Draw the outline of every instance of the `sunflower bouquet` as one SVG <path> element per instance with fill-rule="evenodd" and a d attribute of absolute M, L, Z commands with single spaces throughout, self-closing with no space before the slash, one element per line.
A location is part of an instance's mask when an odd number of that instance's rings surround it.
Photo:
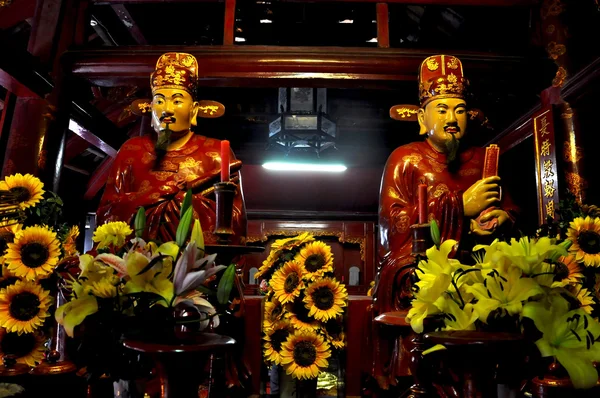
<path fill-rule="evenodd" d="M 272 244 L 270 254 L 258 271 L 257 278 L 268 280 L 268 291 L 265 297 L 263 321 L 264 345 L 264 357 L 267 362 L 274 365 L 281 365 L 289 375 L 296 379 L 314 379 L 329 366 L 328 360 L 332 355 L 334 350 L 341 350 L 346 345 L 342 319 L 347 302 L 348 296 L 345 286 L 334 278 L 333 256 L 328 245 L 315 239 L 310 233 L 304 233 L 295 237 L 277 240 Z"/>
<path fill-rule="evenodd" d="M 66 223 L 60 223 L 63 203 L 56 194 L 44 191 L 42 182 L 37 178 L 29 174 L 14 174 L 0 181 L 0 265 L 1 269 L 0 286 L 0 358 L 4 361 L 14 362 L 33 367 L 43 361 L 46 350 L 45 345 L 48 340 L 56 288 L 56 269 L 61 260 L 77 255 L 76 242 L 79 232 L 78 226 L 69 227 Z"/>
<path fill-rule="evenodd" d="M 191 192 L 188 192 L 181 208 L 181 216 L 176 235 L 176 241 L 162 242 L 146 241 L 142 238 L 145 230 L 145 208 L 140 208 L 135 216 L 134 229 L 124 222 L 109 222 L 95 229 L 92 240 L 97 244 L 95 250 L 87 254 L 80 255 L 76 271 L 77 277 L 70 275 L 64 280 L 70 291 L 69 301 L 56 310 L 56 320 L 64 326 L 68 336 L 81 339 L 80 351 L 77 355 L 81 364 L 86 366 L 91 377 L 109 374 L 114 377 L 127 369 L 115 368 L 126 362 L 127 352 L 121 348 L 121 339 L 125 337 L 168 343 L 185 341 L 190 335 L 186 331 L 200 332 L 210 326 L 219 327 L 219 315 L 208 297 L 215 295 L 219 304 L 227 304 L 235 276 L 235 265 L 225 266 L 215 264 L 216 254 L 205 255 L 204 238 L 199 220 L 192 220 Z M 215 280 L 221 270 L 225 270 L 218 282 L 216 294 L 207 285 Z M 106 330 L 105 334 L 100 336 L 97 330 Z M 115 361 L 117 355 L 122 361 Z"/>
<path fill-rule="evenodd" d="M 544 237 L 533 239 L 523 237 L 517 240 L 513 238 L 510 242 L 495 241 L 489 245 L 476 246 L 473 253 L 474 265 L 467 265 L 449 257 L 457 246 L 457 241 L 447 240 L 427 250 L 425 259 L 419 262 L 415 272 L 418 281 L 414 285 L 413 299 L 407 318 L 415 332 L 423 333 L 423 322 L 426 317 L 437 317 L 441 323 L 441 330 L 466 330 L 522 332 L 527 336 L 536 335 L 535 343 L 542 357 L 552 357 L 562 365 L 576 388 L 589 388 L 597 384 L 598 375 L 593 363 L 600 360 L 600 325 L 594 312 L 595 298 L 591 291 L 584 287 L 585 277 L 582 266 L 577 260 L 578 256 L 568 254 L 576 245 L 567 240 L 560 243 L 554 238 Z M 446 348 L 437 345 L 431 351 Z"/>

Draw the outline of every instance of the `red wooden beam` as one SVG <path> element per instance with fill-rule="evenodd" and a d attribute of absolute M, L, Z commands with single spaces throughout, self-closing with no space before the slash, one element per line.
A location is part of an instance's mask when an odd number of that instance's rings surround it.
<path fill-rule="evenodd" d="M 36 9 L 36 0 L 21 0 L 15 1 L 8 6 L 1 9 L 0 16 L 0 30 L 4 30 L 16 25 L 20 22 L 33 17 Z"/>
<path fill-rule="evenodd" d="M 458 6 L 496 7 L 525 7 L 538 6 L 541 0 L 449 0 L 386 0 L 386 3 L 420 5 Z M 160 3 L 188 3 L 211 2 L 223 2 L 223 0 L 92 0 L 93 4 L 101 5 L 112 4 L 137 4 Z M 329 2 L 342 2 L 349 3 L 353 2 L 368 3 L 377 3 L 382 0 L 326 0 Z M 323 0 L 281 0 L 278 2 L 295 2 L 314 3 Z"/>
<path fill-rule="evenodd" d="M 146 45 L 148 43 L 139 27 L 129 12 L 123 4 L 115 4 L 111 6 L 113 10 L 121 21 L 125 26 L 137 44 L 142 45 Z"/>
<path fill-rule="evenodd" d="M 533 135 L 533 127 L 532 118 L 541 108 L 542 104 L 538 104 L 518 119 L 512 124 L 501 132 L 489 142 L 485 145 L 496 144 L 500 146 L 502 154 L 529 138 Z M 567 81 L 560 92 L 560 97 L 568 102 L 575 102 L 580 96 L 586 95 L 587 89 L 594 81 L 600 80 L 600 57 L 597 58 Z M 542 98 L 549 103 L 556 103 L 560 100 L 555 97 L 555 88 L 551 88 L 542 91 Z"/>
<path fill-rule="evenodd" d="M 225 3 L 224 29 L 223 45 L 233 45 L 234 41 L 234 32 L 235 18 L 236 4 L 236 0 L 226 0 Z"/>
<path fill-rule="evenodd" d="M 283 82 L 292 81 L 313 86 L 325 83 L 345 82 L 355 87 L 360 80 L 360 85 L 372 82 L 383 82 L 387 84 L 400 81 L 414 81 L 421 61 L 436 51 L 367 48 L 311 47 L 246 46 L 196 46 L 179 48 L 179 51 L 192 53 L 198 60 L 202 86 L 280 86 Z M 75 51 L 71 52 L 71 70 L 74 75 L 87 79 L 95 84 L 103 86 L 134 85 L 146 85 L 148 77 L 154 69 L 156 61 L 161 54 L 170 51 L 170 47 L 154 46 L 150 47 L 134 47 Z M 465 52 L 455 52 L 471 75 L 489 75 L 492 71 L 503 70 L 507 72 L 519 70 L 525 61 L 525 57 L 487 53 Z M 535 62 L 534 58 L 527 62 Z"/>
<path fill-rule="evenodd" d="M 7 73 L 4 70 L 0 69 L 0 85 L 7 89 L 8 91 L 13 93 L 19 97 L 40 97 L 34 92 Z"/>
<path fill-rule="evenodd" d="M 377 23 L 377 32 L 378 48 L 390 48 L 389 31 L 389 18 L 388 3 L 377 3 L 376 7 Z"/>

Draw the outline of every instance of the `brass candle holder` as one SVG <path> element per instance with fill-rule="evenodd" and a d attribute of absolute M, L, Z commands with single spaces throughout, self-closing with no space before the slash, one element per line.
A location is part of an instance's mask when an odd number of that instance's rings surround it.
<path fill-rule="evenodd" d="M 422 224 L 415 224 L 411 225 L 412 237 L 412 254 L 416 256 L 417 255 L 425 256 L 427 249 L 431 247 L 433 244 L 431 236 L 430 227 L 430 223 L 426 223 Z"/>
<path fill-rule="evenodd" d="M 234 232 L 232 224 L 233 222 L 233 204 L 237 186 L 231 182 L 220 182 L 213 185 L 216 198 L 216 218 L 215 227 L 213 232 L 217 237 L 217 243 L 223 245 L 227 245 L 231 243 Z"/>

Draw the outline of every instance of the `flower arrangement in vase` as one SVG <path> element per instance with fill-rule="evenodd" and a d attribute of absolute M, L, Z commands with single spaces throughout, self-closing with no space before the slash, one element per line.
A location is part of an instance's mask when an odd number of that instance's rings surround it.
<path fill-rule="evenodd" d="M 328 360 L 335 350 L 342 350 L 345 345 L 345 335 L 343 331 L 343 317 L 344 309 L 347 305 L 348 296 L 345 286 L 334 277 L 334 258 L 328 245 L 315 239 L 311 233 L 304 233 L 294 237 L 277 240 L 272 244 L 270 253 L 255 276 L 268 282 L 267 292 L 265 296 L 263 322 L 264 344 L 264 358 L 269 364 L 282 366 L 287 374 L 298 380 L 316 380 L 319 375 L 328 368 Z"/>
<path fill-rule="evenodd" d="M 44 191 L 42 182 L 32 175 L 16 173 L 0 181 L 0 264 L 2 274 L 0 280 L 0 357 L 7 366 L 18 364 L 34 367 L 44 360 L 46 353 L 46 344 L 49 338 L 56 291 L 56 268 L 63 260 L 77 255 L 76 242 L 80 229 L 76 226 L 70 227 L 61 221 L 63 201 L 56 194 Z"/>
<path fill-rule="evenodd" d="M 432 237 L 436 245 L 427 250 L 426 258 L 419 263 L 415 273 L 418 280 L 414 287 L 414 296 L 407 318 L 415 332 L 423 333 L 423 320 L 428 317 L 436 317 L 442 321 L 444 331 L 474 331 L 523 333 L 524 337 L 535 336 L 534 341 L 542 357 L 552 357 L 562 365 L 568 374 L 575 388 L 591 388 L 598 382 L 598 374 L 593 364 L 600 359 L 600 324 L 595 316 L 595 292 L 587 287 L 590 281 L 585 275 L 584 267 L 595 264 L 593 259 L 581 253 L 582 247 L 587 247 L 578 238 L 594 228 L 590 219 L 576 219 L 570 223 L 567 234 L 568 240 L 560 240 L 546 236 L 513 238 L 508 242 L 496 240 L 489 245 L 475 246 L 473 250 L 474 265 L 466 265 L 451 257 L 458 243 L 450 239 L 440 243 L 436 224 L 432 221 Z M 446 349 L 443 345 L 436 345 L 425 353 Z"/>
<path fill-rule="evenodd" d="M 79 256 L 77 277 L 70 276 L 65 282 L 71 292 L 69 301 L 56 310 L 56 319 L 64 326 L 68 336 L 81 338 L 80 352 L 81 364 L 86 366 L 93 378 L 108 373 L 112 378 L 132 379 L 127 364 L 135 362 L 130 353 L 122 348 L 121 342 L 124 337 L 158 343 L 184 343 L 208 328 L 216 328 L 219 324 L 219 314 L 208 296 L 217 298 L 217 305 L 227 305 L 235 277 L 235 266 L 215 265 L 216 254 L 206 256 L 202 229 L 199 221 L 193 218 L 193 209 L 191 205 L 191 192 L 187 192 L 181 207 L 181 218 L 177 227 L 176 240 L 167 242 L 146 241 L 142 238 L 146 228 L 145 209 L 141 207 L 135 215 L 134 230 L 124 222 L 109 222 L 98 227 L 94 232 L 93 241 L 97 243 L 95 252 Z M 218 272 L 222 271 L 215 293 L 206 285 L 216 281 Z M 106 330 L 106 335 L 102 337 L 98 330 Z M 128 239 L 134 232 L 136 237 Z"/>

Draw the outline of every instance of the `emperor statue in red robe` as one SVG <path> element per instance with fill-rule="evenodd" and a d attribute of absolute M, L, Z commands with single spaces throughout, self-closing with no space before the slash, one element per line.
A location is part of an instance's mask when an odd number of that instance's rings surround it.
<path fill-rule="evenodd" d="M 425 136 L 425 140 L 408 144 L 395 149 L 386 162 L 380 189 L 378 251 L 379 268 L 373 295 L 373 317 L 388 312 L 407 311 L 410 305 L 410 280 L 407 276 L 406 266 L 413 262 L 411 225 L 418 224 L 418 185 L 424 183 L 427 187 L 427 221 L 435 220 L 439 226 L 442 241 L 452 239 L 460 242 L 490 239 L 512 226 L 516 211 L 505 194 L 501 199 L 500 176 L 482 177 L 485 149 L 464 145 L 468 119 L 468 108 L 465 99 L 468 82 L 464 75 L 461 61 L 456 57 L 445 55 L 435 55 L 423 60 L 419 72 L 419 85 L 420 105 L 417 114 L 421 135 Z M 401 344 L 383 341 L 378 336 L 374 336 L 374 372 L 379 384 L 385 388 L 398 375 L 407 375 L 406 364 L 402 365 Z"/>
<path fill-rule="evenodd" d="M 199 219 L 204 232 L 205 244 L 215 244 L 216 236 L 212 233 L 216 219 L 216 206 L 213 184 L 220 181 L 221 159 L 221 141 L 196 134 L 190 128 L 196 124 L 199 108 L 196 96 L 198 73 L 197 59 L 188 53 L 164 53 L 158 60 L 150 81 L 152 90 L 151 122 L 156 135 L 137 137 L 127 140 L 120 149 L 110 171 L 106 187 L 97 212 L 97 223 L 101 224 L 108 221 L 124 221 L 131 224 L 138 208 L 142 205 L 146 211 L 148 234 L 147 238 L 168 241 L 174 240 L 179 218 L 181 204 L 186 192 L 191 189 L 193 194 L 192 201 L 194 216 Z M 232 238 L 232 244 L 244 244 L 247 233 L 247 222 L 240 175 L 241 162 L 230 152 L 230 180 L 237 185 L 233 209 L 233 227 L 235 234 Z"/>

